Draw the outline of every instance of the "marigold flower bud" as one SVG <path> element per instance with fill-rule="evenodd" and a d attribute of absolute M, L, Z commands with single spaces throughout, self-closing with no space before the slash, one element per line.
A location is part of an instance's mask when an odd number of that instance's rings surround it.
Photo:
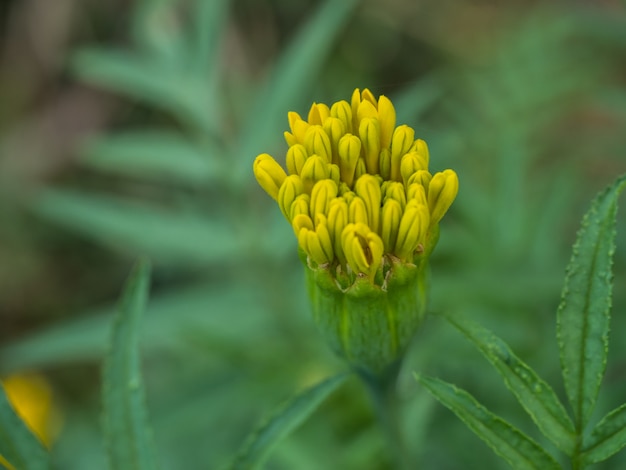
<path fill-rule="evenodd" d="M 341 237 L 343 230 L 348 223 L 349 219 L 348 203 L 342 198 L 336 198 L 330 201 L 328 212 L 328 227 L 333 244 L 334 251 L 340 263 L 341 264 L 345 265 L 346 260 L 341 243 Z"/>
<path fill-rule="evenodd" d="M 384 96 L 377 98 L 368 90 L 355 89 L 350 101 L 339 101 L 330 106 L 314 102 L 305 121 L 295 111 L 288 114 L 290 131 L 284 134 L 289 147 L 286 156 L 287 174 L 270 155 L 261 153 L 254 162 L 254 173 L 258 182 L 277 203 L 294 230 L 305 266 L 315 321 L 332 347 L 355 368 L 376 375 L 382 374 L 401 358 L 425 311 L 426 302 L 428 259 L 438 240 L 440 221 L 458 193 L 458 176 L 450 169 L 432 176 L 429 171 L 429 151 L 425 141 L 415 138 L 414 130 L 405 125 L 396 126 L 396 114 L 392 102 Z"/>
<path fill-rule="evenodd" d="M 384 203 L 381 212 L 382 218 L 381 236 L 387 253 L 395 253 L 395 249 L 397 237 L 403 210 L 400 203 L 396 200 L 392 198 L 387 198 Z"/>
<path fill-rule="evenodd" d="M 315 219 L 318 214 L 326 215 L 330 201 L 336 197 L 338 192 L 338 188 L 336 184 L 333 180 L 327 179 L 325 180 L 319 181 L 314 185 L 311 193 L 310 206 L 310 213 L 312 218 Z"/>
<path fill-rule="evenodd" d="M 410 200 L 405 209 L 399 226 L 395 248 L 395 253 L 400 260 L 412 261 L 413 254 L 424 241 L 430 222 L 430 215 L 427 206 L 420 204 L 415 200 Z"/>
<path fill-rule="evenodd" d="M 310 192 L 316 182 L 329 178 L 330 174 L 329 166 L 323 158 L 317 155 L 312 155 L 306 160 L 301 172 L 301 177 L 305 187 L 305 191 Z"/>
<path fill-rule="evenodd" d="M 378 231 L 382 195 L 381 192 L 380 184 L 375 177 L 370 174 L 365 174 L 356 181 L 355 188 L 355 193 L 363 200 L 367 214 L 367 220 L 370 227 L 374 232 Z"/>
<path fill-rule="evenodd" d="M 294 218 L 298 215 L 303 214 L 310 218 L 309 206 L 310 200 L 310 196 L 307 194 L 301 194 L 296 197 L 294 201 L 291 205 L 289 215 L 289 221 L 293 223 Z"/>
<path fill-rule="evenodd" d="M 414 130 L 406 125 L 401 125 L 395 129 L 392 137 L 391 150 L 391 179 L 397 181 L 402 181 L 401 172 L 401 162 L 402 158 L 409 150 L 414 140 Z"/>
<path fill-rule="evenodd" d="M 297 143 L 304 143 L 305 135 L 307 131 L 310 126 L 307 122 L 302 119 L 298 113 L 294 112 L 288 112 L 288 118 L 292 135 Z"/>
<path fill-rule="evenodd" d="M 325 120 L 323 128 L 325 132 L 328 136 L 330 141 L 331 147 L 332 157 L 331 161 L 335 164 L 339 164 L 339 157 L 338 148 L 340 139 L 345 135 L 346 131 L 346 126 L 339 118 L 329 117 Z"/>
<path fill-rule="evenodd" d="M 309 124 L 314 125 L 323 125 L 327 117 L 329 117 L 330 113 L 328 106 L 322 103 L 314 103 L 311 107 L 308 116 L 308 120 Z"/>
<path fill-rule="evenodd" d="M 428 203 L 431 216 L 431 224 L 437 224 L 443 216 L 447 211 L 456 197 L 459 185 L 458 178 L 455 172 L 449 169 L 435 174 L 429 184 L 428 197 Z"/>
<path fill-rule="evenodd" d="M 300 175 L 305 162 L 306 162 L 308 156 L 304 145 L 298 143 L 291 145 L 287 152 L 286 157 L 286 164 L 288 172 L 291 176 L 295 174 Z"/>
<path fill-rule="evenodd" d="M 314 262 L 318 265 L 324 265 L 330 263 L 334 257 L 332 244 L 325 217 L 319 213 L 316 219 L 316 225 L 314 230 L 304 227 L 299 230 L 298 235 L 298 240 L 301 247 Z"/>
<path fill-rule="evenodd" d="M 378 268 L 382 262 L 382 256 L 384 252 L 384 247 L 382 239 L 365 224 L 360 223 L 346 225 L 342 233 L 342 247 L 348 263 L 354 272 L 366 274 L 372 279 Z"/>
<path fill-rule="evenodd" d="M 352 112 L 350 104 L 347 101 L 343 100 L 335 103 L 331 106 L 330 112 L 331 116 L 338 119 L 342 121 L 345 127 L 345 132 L 351 134 L 353 133 L 352 120 Z"/>
<path fill-rule="evenodd" d="M 427 168 L 424 157 L 416 152 L 409 152 L 402 157 L 401 164 L 401 172 L 402 180 L 407 187 L 408 185 L 408 181 L 411 176 L 416 172 Z"/>
<path fill-rule="evenodd" d="M 290 220 L 291 207 L 296 198 L 304 192 L 304 186 L 301 179 L 298 175 L 287 176 L 280 188 L 277 199 L 281 211 L 286 218 Z"/>
<path fill-rule="evenodd" d="M 380 124 L 380 142 L 381 148 L 389 148 L 392 140 L 392 136 L 394 132 L 396 121 L 396 114 L 395 109 L 391 101 L 385 96 L 381 95 L 378 100 L 378 113 Z"/>
<path fill-rule="evenodd" d="M 273 199 L 277 199 L 279 189 L 283 182 L 287 176 L 285 172 L 275 160 L 268 154 L 260 154 L 255 160 L 253 167 L 254 174 L 259 184 Z"/>
<path fill-rule="evenodd" d="M 369 174 L 377 174 L 379 171 L 379 155 L 381 146 L 380 141 L 380 126 L 378 120 L 374 118 L 365 118 L 360 121 L 359 133 L 361 141 L 363 144 L 366 167 Z"/>
<path fill-rule="evenodd" d="M 332 162 L 332 150 L 329 137 L 326 133 L 321 125 L 313 125 L 307 130 L 304 139 L 304 145 L 309 155 L 317 155 L 323 158 L 326 163 L 328 164 Z"/>
<path fill-rule="evenodd" d="M 356 167 L 360 157 L 361 149 L 361 140 L 356 136 L 349 134 L 345 134 L 340 140 L 338 145 L 339 161 L 339 165 L 342 179 L 350 187 L 352 186 L 354 179 Z"/>

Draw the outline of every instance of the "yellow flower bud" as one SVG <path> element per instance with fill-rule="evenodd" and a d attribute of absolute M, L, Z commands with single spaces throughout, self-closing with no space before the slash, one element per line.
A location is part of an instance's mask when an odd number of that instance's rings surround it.
<path fill-rule="evenodd" d="M 375 97 L 369 89 L 365 88 L 361 93 L 361 97 L 362 101 L 369 101 L 374 107 L 378 107 L 377 100 Z"/>
<path fill-rule="evenodd" d="M 373 104 L 369 101 L 365 100 L 360 102 L 357 109 L 357 117 L 359 125 L 363 119 L 371 118 L 378 119 L 378 112 L 375 104 Z"/>
<path fill-rule="evenodd" d="M 391 199 L 396 200 L 400 205 L 403 211 L 407 201 L 407 195 L 405 191 L 404 185 L 402 183 L 393 181 L 388 184 L 385 189 L 384 196 L 384 201 Z"/>
<path fill-rule="evenodd" d="M 420 170 L 426 170 L 427 168 L 424 157 L 416 152 L 409 152 L 402 157 L 401 162 L 400 173 L 401 171 L 402 180 L 406 186 L 410 177 L 416 172 Z"/>
<path fill-rule="evenodd" d="M 300 232 L 304 229 L 310 230 L 314 230 L 313 220 L 306 214 L 298 214 L 293 217 L 292 223 L 292 227 L 300 244 Z M 302 249 L 306 249 L 301 243 L 300 246 Z"/>
<path fill-rule="evenodd" d="M 341 235 L 345 227 L 348 223 L 349 217 L 348 204 L 344 198 L 336 198 L 330 201 L 327 220 L 328 222 L 328 227 L 333 245 L 334 252 L 341 264 L 345 265 L 346 259 L 341 244 Z"/>
<path fill-rule="evenodd" d="M 359 158 L 357 162 L 354 175 L 354 179 L 355 181 L 362 176 L 362 175 L 367 174 L 367 170 L 365 160 L 361 158 Z"/>
<path fill-rule="evenodd" d="M 300 230 L 298 234 L 298 240 L 301 247 L 314 262 L 319 265 L 324 265 L 329 263 L 333 260 L 334 256 L 331 240 L 327 225 L 326 218 L 320 213 L 316 219 L 316 226 L 314 230 L 309 229 L 305 227 Z"/>
<path fill-rule="evenodd" d="M 282 167 L 268 154 L 265 153 L 258 155 L 254 162 L 253 171 L 258 183 L 275 201 L 278 195 L 279 189 L 287 176 Z"/>
<path fill-rule="evenodd" d="M 305 162 L 308 156 L 304 145 L 296 143 L 290 147 L 287 151 L 286 158 L 286 163 L 287 169 L 289 174 L 293 175 L 295 174 L 300 175 Z"/>
<path fill-rule="evenodd" d="M 429 184 L 433 176 L 426 170 L 419 170 L 410 177 L 407 182 L 407 187 L 415 183 L 421 184 L 427 192 L 428 190 Z"/>
<path fill-rule="evenodd" d="M 326 215 L 330 201 L 337 197 L 338 189 L 337 185 L 332 179 L 324 179 L 326 180 L 319 181 L 314 185 L 311 192 L 310 205 L 310 213 L 312 218 L 315 219 L 318 214 Z"/>
<path fill-rule="evenodd" d="M 380 142 L 381 148 L 387 149 L 390 147 L 396 122 L 396 114 L 394 106 L 386 96 L 381 95 L 378 100 L 378 113 L 380 125 Z"/>
<path fill-rule="evenodd" d="M 329 178 L 333 180 L 338 185 L 342 182 L 341 180 L 340 169 L 338 165 L 334 164 L 330 164 L 329 167 Z"/>
<path fill-rule="evenodd" d="M 390 180 L 391 172 L 391 156 L 389 148 L 382 148 L 379 155 L 379 168 L 380 176 L 386 181 Z"/>
<path fill-rule="evenodd" d="M 452 170 L 449 169 L 435 174 L 430 182 L 428 192 L 428 205 L 430 212 L 432 226 L 437 224 L 445 214 L 456 197 L 459 185 L 457 174 Z"/>
<path fill-rule="evenodd" d="M 398 181 L 402 181 L 401 170 L 401 159 L 409 150 L 414 140 L 414 130 L 408 126 L 402 125 L 396 128 L 392 136 L 391 151 L 391 179 Z"/>
<path fill-rule="evenodd" d="M 335 103 L 331 106 L 330 113 L 331 116 L 338 119 L 342 121 L 345 127 L 345 133 L 353 133 L 352 122 L 352 111 L 350 105 L 347 101 L 343 100 Z"/>
<path fill-rule="evenodd" d="M 354 196 L 349 203 L 349 223 L 359 223 L 367 225 L 368 223 L 368 217 L 367 210 L 364 200 L 357 196 Z"/>
<path fill-rule="evenodd" d="M 406 192 L 407 196 L 407 200 L 416 200 L 420 204 L 428 206 L 427 198 L 426 193 L 424 186 L 418 183 L 414 183 L 409 185 Z"/>
<path fill-rule="evenodd" d="M 356 194 L 352 191 L 346 191 L 348 192 L 344 192 L 342 196 L 345 201 L 346 201 L 348 205 L 350 205 L 352 201 L 356 196 Z"/>
<path fill-rule="evenodd" d="M 300 175 L 306 192 L 310 192 L 314 184 L 317 182 L 328 178 L 330 173 L 329 166 L 323 158 L 317 155 L 313 155 L 307 159 L 304 164 Z"/>
<path fill-rule="evenodd" d="M 430 219 L 428 207 L 419 203 L 414 200 L 408 200 L 406 207 L 399 225 L 395 249 L 395 253 L 397 257 L 404 261 L 412 261 L 413 254 L 424 241 L 429 225 Z"/>
<path fill-rule="evenodd" d="M 339 163 L 339 157 L 338 148 L 340 139 L 345 135 L 346 131 L 345 125 L 339 118 L 330 117 L 325 120 L 323 128 L 325 132 L 328 136 L 330 140 L 332 157 L 331 162 L 337 164 Z"/>
<path fill-rule="evenodd" d="M 355 192 L 364 202 L 367 213 L 367 221 L 369 226 L 374 232 L 378 232 L 382 195 L 379 181 L 372 174 L 365 174 L 358 179 L 355 184 Z"/>
<path fill-rule="evenodd" d="M 310 201 L 310 197 L 307 193 L 297 196 L 291 206 L 289 216 L 289 221 L 293 223 L 293 221 L 296 216 L 301 214 L 310 217 L 309 205 Z"/>
<path fill-rule="evenodd" d="M 328 106 L 322 103 L 314 103 L 311 107 L 308 116 L 308 123 L 312 125 L 323 125 L 325 120 L 329 116 L 330 112 Z"/>
<path fill-rule="evenodd" d="M 298 142 L 295 136 L 291 133 L 287 131 L 286 130 L 283 134 L 286 142 L 289 147 L 290 147 L 299 143 Z"/>
<path fill-rule="evenodd" d="M 359 135 L 363 145 L 365 161 L 367 170 L 370 174 L 377 174 L 379 171 L 379 155 L 381 146 L 380 139 L 380 126 L 378 120 L 375 118 L 365 118 L 360 122 Z"/>
<path fill-rule="evenodd" d="M 305 135 L 307 131 L 310 126 L 307 122 L 302 119 L 298 113 L 294 112 L 288 112 L 288 118 L 292 135 L 293 135 L 297 143 L 304 143 Z"/>
<path fill-rule="evenodd" d="M 361 140 L 356 136 L 349 134 L 345 134 L 340 140 L 338 145 L 339 163 L 341 178 L 347 185 L 351 187 L 353 183 L 356 166 L 360 157 L 361 147 Z"/>
<path fill-rule="evenodd" d="M 280 188 L 278 194 L 277 201 L 283 215 L 289 220 L 290 220 L 291 207 L 297 196 L 298 196 L 304 192 L 304 187 L 301 178 L 297 175 L 287 176 Z"/>
<path fill-rule="evenodd" d="M 381 238 L 383 241 L 386 253 L 391 253 L 395 252 L 396 241 L 402 215 L 402 208 L 400 203 L 396 200 L 392 198 L 388 198 L 384 202 L 381 213 L 382 217 L 381 226 Z"/>
<path fill-rule="evenodd" d="M 417 139 L 412 146 L 411 149 L 424 156 L 426 164 L 426 168 L 428 168 L 429 162 L 429 150 L 427 144 L 424 140 L 420 139 Z"/>
<path fill-rule="evenodd" d="M 329 137 L 320 125 L 313 125 L 307 129 L 304 139 L 304 145 L 309 155 L 317 155 L 323 158 L 327 164 L 332 162 L 332 150 Z"/>
<path fill-rule="evenodd" d="M 382 262 L 382 256 L 384 252 L 384 247 L 382 239 L 365 224 L 358 223 L 354 224 L 351 223 L 346 226 L 342 233 L 342 247 L 348 263 L 353 272 L 366 274 L 372 279 Z"/>

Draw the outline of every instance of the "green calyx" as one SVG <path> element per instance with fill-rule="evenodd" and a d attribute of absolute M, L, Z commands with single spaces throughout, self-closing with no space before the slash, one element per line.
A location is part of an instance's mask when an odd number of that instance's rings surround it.
<path fill-rule="evenodd" d="M 397 363 L 403 356 L 411 340 L 422 321 L 426 310 L 427 290 L 427 257 L 423 256 L 414 264 L 386 258 L 388 264 L 383 284 L 373 283 L 367 276 L 359 277 L 346 288 L 341 288 L 340 277 L 329 267 L 306 268 L 309 291 L 312 303 L 313 318 L 332 349 L 349 363 L 354 369 L 378 376 Z"/>

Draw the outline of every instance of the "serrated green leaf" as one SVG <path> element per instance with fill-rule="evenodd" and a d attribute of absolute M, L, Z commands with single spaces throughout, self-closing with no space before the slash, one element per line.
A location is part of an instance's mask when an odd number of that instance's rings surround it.
<path fill-rule="evenodd" d="M 452 411 L 481 439 L 497 454 L 509 463 L 515 470 L 556 470 L 561 468 L 551 455 L 530 438 L 506 421 L 489 411 L 467 392 L 439 379 L 415 374 L 416 378 L 435 398 Z"/>
<path fill-rule="evenodd" d="M 515 396 L 537 425 L 543 434 L 561 450 L 570 456 L 574 451 L 576 439 L 573 424 L 566 411 L 553 390 L 547 383 L 538 376 L 536 372 L 514 354 L 505 342 L 483 327 L 459 316 L 446 315 L 446 319 L 470 340 L 496 369 L 502 377 L 507 387 Z"/>
<path fill-rule="evenodd" d="M 200 215 L 166 210 L 114 197 L 102 196 L 70 190 L 47 190 L 41 192 L 33 207 L 37 214 L 61 224 L 122 252 L 143 253 L 163 263 L 190 265 L 198 265 L 234 259 L 235 255 L 242 249 L 243 242 L 241 237 L 222 221 L 208 219 Z"/>
<path fill-rule="evenodd" d="M 140 359 L 138 341 L 139 323 L 147 302 L 149 289 L 150 265 L 147 260 L 141 260 L 136 265 L 125 287 L 113 327 L 109 349 L 104 363 L 103 377 L 104 436 L 107 443 L 110 467 L 115 469 L 144 470 L 157 468 L 156 455 L 152 440 L 152 433 L 148 423 L 144 392 L 140 369 Z"/>
<path fill-rule="evenodd" d="M 144 130 L 146 131 L 133 131 L 92 138 L 84 145 L 82 163 L 95 168 L 127 176 L 171 182 L 172 180 L 195 186 L 205 185 L 221 176 L 220 155 L 217 149 L 210 151 L 191 142 L 180 135 L 169 131 Z"/>
<path fill-rule="evenodd" d="M 272 73 L 258 94 L 259 98 L 252 108 L 242 134 L 245 138 L 241 139 L 239 150 L 234 153 L 251 159 L 281 137 L 287 125 L 287 112 L 304 103 L 307 90 L 313 85 L 325 58 L 335 44 L 334 40 L 360 0 L 328 0 L 317 9 L 315 14 L 290 43 L 289 47 L 280 57 Z M 246 168 L 246 178 L 252 173 Z"/>
<path fill-rule="evenodd" d="M 73 57 L 72 66 L 74 72 L 80 79 L 116 92 L 122 93 L 177 116 L 181 121 L 210 134 L 219 126 L 214 114 L 210 112 L 211 106 L 210 98 L 204 78 L 188 73 L 181 69 L 167 66 L 155 59 L 120 51 L 93 48 L 81 50 Z"/>
<path fill-rule="evenodd" d="M 326 380 L 304 391 L 287 402 L 273 413 L 249 438 L 229 468 L 233 470 L 244 470 L 256 468 L 263 463 L 271 451 L 278 443 L 292 432 L 310 416 L 326 398 L 340 385 L 345 381 L 348 375 L 344 373 Z"/>
<path fill-rule="evenodd" d="M 587 464 L 597 463 L 606 460 L 626 446 L 626 403 L 606 415 L 594 428 L 588 440 L 586 441 L 581 454 L 581 460 Z"/>
<path fill-rule="evenodd" d="M 568 268 L 562 293 L 562 299 L 557 312 L 557 331 L 562 369 L 566 392 L 573 410 L 577 429 L 582 430 L 586 424 L 595 404 L 606 365 L 613 277 L 612 271 L 613 255 L 615 248 L 615 221 L 617 209 L 617 199 L 626 184 L 626 176 L 622 176 L 595 198 L 590 209 L 583 218 Z"/>
<path fill-rule="evenodd" d="M 0 466 L 2 466 L 3 458 L 15 468 L 22 470 L 42 470 L 50 468 L 49 459 L 49 455 L 41 443 L 32 433 L 16 413 L 8 399 L 3 386 L 0 386 Z"/>

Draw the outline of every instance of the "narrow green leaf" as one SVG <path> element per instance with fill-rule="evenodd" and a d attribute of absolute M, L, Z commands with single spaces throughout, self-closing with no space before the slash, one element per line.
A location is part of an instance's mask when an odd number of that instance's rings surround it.
<path fill-rule="evenodd" d="M 435 398 L 452 411 L 481 439 L 497 454 L 509 463 L 516 470 L 555 470 L 561 468 L 551 455 L 525 434 L 498 416 L 492 413 L 479 403 L 467 392 L 437 378 L 422 376 L 416 374 L 416 378 Z"/>
<path fill-rule="evenodd" d="M 220 39 L 224 30 L 228 24 L 227 17 L 230 0 L 213 0 L 209 2 L 205 1 L 197 1 L 193 7 L 195 11 L 194 12 L 191 28 L 192 38 L 191 43 L 193 47 L 192 64 L 200 73 L 214 73 L 218 70 L 220 52 L 219 45 Z"/>
<path fill-rule="evenodd" d="M 594 428 L 588 440 L 585 444 L 581 456 L 581 460 L 587 464 L 591 464 L 603 461 L 616 453 L 626 446 L 626 403 L 606 415 Z"/>
<path fill-rule="evenodd" d="M 24 470 L 35 470 L 46 469 L 50 467 L 48 454 L 38 439 L 34 436 L 21 419 L 17 415 L 7 397 L 4 388 L 0 385 L 0 468 L 2 465 L 2 457 L 17 469 Z"/>
<path fill-rule="evenodd" d="M 251 159 L 261 150 L 266 148 L 281 137 L 288 124 L 287 113 L 300 103 L 303 104 L 308 90 L 315 82 L 325 59 L 333 46 L 336 45 L 336 37 L 360 0 L 326 0 L 317 10 L 315 14 L 290 43 L 289 47 L 280 57 L 272 73 L 258 94 L 259 98 L 249 113 L 249 119 L 242 134 L 245 138 L 240 141 L 241 146 L 235 154 L 244 156 Z M 250 173 L 249 169 L 245 168 L 247 177 Z"/>
<path fill-rule="evenodd" d="M 147 130 L 143 131 L 134 131 L 92 138 L 84 145 L 82 162 L 95 168 L 123 175 L 170 182 L 173 180 L 194 186 L 201 186 L 219 178 L 221 174 L 220 160 L 221 156 L 217 148 L 210 151 L 191 142 L 179 134 L 162 130 Z"/>
<path fill-rule="evenodd" d="M 41 192 L 33 207 L 37 214 L 54 221 L 122 252 L 142 252 L 161 262 L 176 264 L 198 265 L 230 260 L 242 249 L 244 235 L 236 232 L 222 220 L 211 220 L 198 214 L 167 210 L 115 197 L 103 196 L 76 191 L 51 189 Z"/>
<path fill-rule="evenodd" d="M 149 351 L 161 351 L 188 344 L 190 333 L 205 334 L 222 347 L 227 347 L 241 355 L 240 346 L 243 341 L 270 341 L 273 336 L 271 308 L 264 300 L 264 288 L 257 283 L 241 280 L 236 283 L 226 281 L 222 283 L 213 282 L 174 289 L 151 298 L 147 313 L 150 319 L 142 328 L 142 349 Z M 113 306 L 108 306 L 92 311 L 86 311 L 75 317 L 38 330 L 0 346 L 0 374 L 20 370 L 62 365 L 88 361 L 100 361 L 107 347 L 110 326 L 117 309 Z M 233 314 L 237 316 L 238 322 L 229 321 Z"/>
<path fill-rule="evenodd" d="M 595 404 L 606 365 L 613 277 L 612 270 L 613 254 L 615 250 L 615 223 L 618 197 L 626 184 L 626 176 L 622 176 L 595 198 L 590 209 L 583 218 L 567 271 L 560 304 L 557 313 L 557 332 L 565 389 L 574 412 L 577 429 L 582 430 L 586 424 Z"/>
<path fill-rule="evenodd" d="M 505 383 L 531 417 L 545 436 L 561 450 L 570 456 L 573 452 L 575 445 L 575 434 L 573 425 L 566 411 L 551 387 L 538 376 L 536 372 L 514 354 L 506 343 L 488 330 L 466 319 L 457 316 L 447 315 L 446 319 L 470 340 L 497 370 L 503 378 Z"/>
<path fill-rule="evenodd" d="M 207 88 L 203 77 L 187 73 L 180 69 L 167 66 L 155 59 L 113 50 L 93 48 L 80 51 L 73 58 L 72 64 L 75 74 L 83 80 L 116 92 L 122 93 L 177 116 L 181 121 L 210 134 L 218 128 L 218 122 L 209 110 L 211 105 Z"/>
<path fill-rule="evenodd" d="M 333 391 L 346 380 L 349 374 L 342 374 L 330 378 L 308 389 L 291 399 L 278 409 L 249 437 L 230 468 L 234 470 L 256 469 L 269 455 L 272 449 L 306 420 Z"/>
<path fill-rule="evenodd" d="M 114 322 L 109 350 L 105 359 L 103 374 L 104 434 L 107 445 L 111 468 L 117 469 L 140 470 L 157 468 L 155 452 L 152 440 L 152 432 L 148 425 L 143 386 L 140 371 L 140 359 L 138 341 L 139 323 L 147 302 L 149 288 L 150 266 L 149 261 L 141 260 L 136 265 L 123 292 L 118 313 Z"/>

